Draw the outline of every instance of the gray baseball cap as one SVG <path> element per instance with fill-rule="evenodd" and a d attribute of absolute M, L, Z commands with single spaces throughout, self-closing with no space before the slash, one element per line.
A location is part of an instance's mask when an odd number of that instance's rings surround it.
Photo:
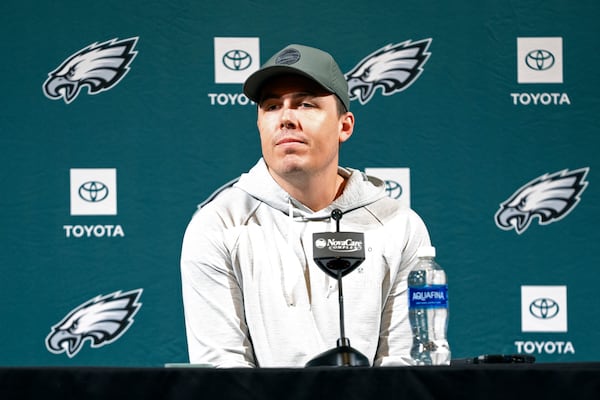
<path fill-rule="evenodd" d="M 348 85 L 344 75 L 331 55 L 324 51 L 303 45 L 291 44 L 282 49 L 270 58 L 262 67 L 247 78 L 243 87 L 244 94 L 250 99 L 256 102 L 260 101 L 261 89 L 267 80 L 275 76 L 285 74 L 296 74 L 304 76 L 316 82 L 325 89 L 338 97 L 348 111 L 350 104 L 348 89 Z"/>

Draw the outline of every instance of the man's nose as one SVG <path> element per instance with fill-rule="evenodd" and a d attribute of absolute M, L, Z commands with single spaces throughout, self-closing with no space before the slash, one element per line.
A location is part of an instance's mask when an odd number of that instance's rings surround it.
<path fill-rule="evenodd" d="M 281 117 L 280 125 L 282 129 L 283 128 L 292 129 L 296 127 L 296 123 L 295 114 L 294 110 L 287 106 L 284 106 L 282 110 Z"/>

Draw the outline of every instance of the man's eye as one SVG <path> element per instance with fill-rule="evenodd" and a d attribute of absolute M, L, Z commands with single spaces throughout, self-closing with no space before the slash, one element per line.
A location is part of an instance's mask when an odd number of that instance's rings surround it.
<path fill-rule="evenodd" d="M 299 105 L 302 107 L 309 108 L 313 108 L 314 106 L 314 104 L 306 102 L 303 102 Z"/>
<path fill-rule="evenodd" d="M 275 104 L 264 104 L 260 107 L 264 110 L 267 111 L 271 111 L 277 109 L 277 105 Z"/>

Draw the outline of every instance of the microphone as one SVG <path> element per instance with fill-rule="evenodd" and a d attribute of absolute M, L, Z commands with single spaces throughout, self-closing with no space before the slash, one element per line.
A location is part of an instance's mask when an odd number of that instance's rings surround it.
<path fill-rule="evenodd" d="M 367 357 L 355 349 L 351 347 L 349 339 L 345 337 L 344 317 L 342 277 L 346 275 L 358 267 L 365 260 L 364 241 L 364 233 L 354 232 L 340 232 L 340 221 L 343 215 L 342 210 L 334 209 L 331 214 L 331 218 L 336 221 L 336 232 L 313 233 L 313 258 L 316 263 L 324 272 L 338 281 L 338 297 L 339 307 L 340 337 L 337 341 L 337 346 L 315 357 L 306 364 L 307 367 L 322 366 L 370 366 Z"/>

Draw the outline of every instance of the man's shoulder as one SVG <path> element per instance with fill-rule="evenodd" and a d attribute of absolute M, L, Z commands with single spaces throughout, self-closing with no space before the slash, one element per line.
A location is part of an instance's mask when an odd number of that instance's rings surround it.
<path fill-rule="evenodd" d="M 198 212 L 204 211 L 212 213 L 217 212 L 229 212 L 235 210 L 239 210 L 252 207 L 256 200 L 250 196 L 244 191 L 234 186 L 225 188 L 208 200 L 204 201 L 198 205 Z"/>
<path fill-rule="evenodd" d="M 206 226 L 211 225 L 221 225 L 230 226 L 243 224 L 258 206 L 260 202 L 247 194 L 246 192 L 233 186 L 230 186 L 221 190 L 207 201 L 200 203 L 192 218 L 192 222 L 196 223 L 200 223 Z"/>
<path fill-rule="evenodd" d="M 366 206 L 372 214 L 382 222 L 389 221 L 393 219 L 409 219 L 420 218 L 414 210 L 397 200 L 386 196 L 381 198 L 374 202 Z"/>

